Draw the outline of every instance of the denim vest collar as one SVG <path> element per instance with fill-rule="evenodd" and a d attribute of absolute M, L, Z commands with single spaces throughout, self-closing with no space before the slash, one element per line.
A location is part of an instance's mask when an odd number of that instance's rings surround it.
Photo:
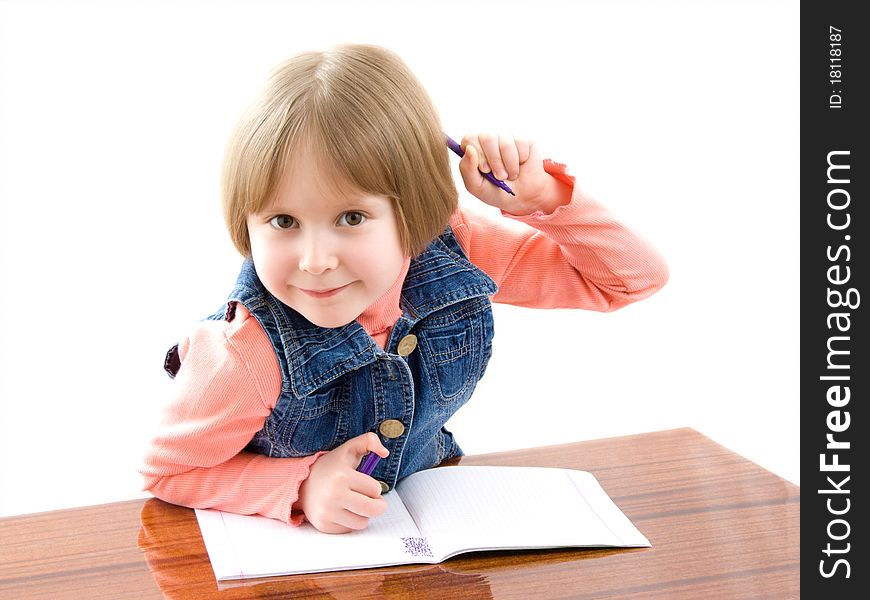
<path fill-rule="evenodd" d="M 245 262 L 229 300 L 241 302 L 252 314 L 258 309 L 267 308 L 275 319 L 280 337 L 283 359 L 289 379 L 283 382 L 283 390 L 288 390 L 298 397 L 303 397 L 350 372 L 373 362 L 384 352 L 357 321 L 338 328 L 324 328 L 311 323 L 297 312 L 281 302 L 266 290 L 256 273 L 253 261 L 249 258 Z M 435 311 L 455 303 L 473 298 L 495 294 L 498 289 L 493 280 L 466 259 L 449 226 L 444 234 L 435 239 L 420 255 L 410 261 L 409 270 L 402 288 L 400 303 L 404 318 L 412 325 Z"/>

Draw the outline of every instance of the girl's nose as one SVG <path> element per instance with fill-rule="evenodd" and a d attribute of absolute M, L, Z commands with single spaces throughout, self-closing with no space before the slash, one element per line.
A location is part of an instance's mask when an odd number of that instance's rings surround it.
<path fill-rule="evenodd" d="M 319 275 L 338 266 L 338 258 L 336 253 L 329 242 L 321 237 L 311 235 L 305 240 L 299 260 L 299 269 L 313 275 Z"/>

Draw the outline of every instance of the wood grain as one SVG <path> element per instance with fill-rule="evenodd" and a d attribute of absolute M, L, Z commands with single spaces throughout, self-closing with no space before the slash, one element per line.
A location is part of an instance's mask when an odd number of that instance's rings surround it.
<path fill-rule="evenodd" d="M 419 565 L 251 580 L 230 585 L 216 584 L 193 511 L 154 499 L 141 500 L 0 519 L 0 598 L 148 599 L 245 598 L 436 598 L 440 599 L 525 598 L 799 598 L 800 489 L 688 428 L 463 458 L 452 464 L 553 466 L 591 471 L 614 501 L 652 543 L 651 549 L 556 550 L 465 554 L 436 565 Z"/>

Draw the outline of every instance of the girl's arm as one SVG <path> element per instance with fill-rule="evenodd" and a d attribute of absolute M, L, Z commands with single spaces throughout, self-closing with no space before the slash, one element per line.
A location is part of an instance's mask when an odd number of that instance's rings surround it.
<path fill-rule="evenodd" d="M 500 287 L 493 301 L 536 308 L 580 308 L 602 311 L 611 311 L 651 295 L 661 288 L 668 280 L 668 270 L 661 256 L 643 239 L 611 216 L 603 206 L 580 191 L 564 166 L 549 160 L 541 160 L 533 143 L 521 141 L 490 145 L 489 162 L 478 161 L 478 157 L 486 156 L 487 138 L 474 136 L 462 139 L 467 151 L 460 166 L 467 189 L 486 203 L 500 208 L 503 216 L 523 223 L 529 227 L 516 227 L 500 218 L 460 208 L 451 220 L 451 225 L 469 259 L 488 274 Z M 508 182 L 517 195 L 513 197 L 482 178 L 477 171 L 479 166 L 485 170 L 506 171 Z"/>
<path fill-rule="evenodd" d="M 144 489 L 169 502 L 195 508 L 214 508 L 242 514 L 259 514 L 297 524 L 303 519 L 301 513 L 293 513 L 292 508 L 298 497 L 300 484 L 308 477 L 310 467 L 320 454 L 299 458 L 274 458 L 242 451 L 254 434 L 261 429 L 280 392 L 281 374 L 272 347 L 265 333 L 253 317 L 239 305 L 233 323 L 210 321 L 203 322 L 179 348 L 182 364 L 174 382 L 175 392 L 156 435 L 150 443 L 140 472 L 144 478 Z"/>

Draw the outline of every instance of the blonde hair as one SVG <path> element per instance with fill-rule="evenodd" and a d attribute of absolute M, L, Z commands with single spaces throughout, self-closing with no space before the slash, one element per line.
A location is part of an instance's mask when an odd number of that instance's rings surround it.
<path fill-rule="evenodd" d="M 225 156 L 222 177 L 222 203 L 225 219 L 232 241 L 242 255 L 250 256 L 250 244 L 246 221 L 248 215 L 262 211 L 272 200 L 295 152 L 309 152 L 325 171 L 336 176 L 336 186 L 392 199 L 403 249 L 410 257 L 419 254 L 445 228 L 458 203 L 458 194 L 450 169 L 445 137 L 436 111 L 425 89 L 396 54 L 378 46 L 349 44 L 321 52 L 304 52 L 284 61 L 274 70 L 261 94 L 243 116 L 230 139 Z"/>

